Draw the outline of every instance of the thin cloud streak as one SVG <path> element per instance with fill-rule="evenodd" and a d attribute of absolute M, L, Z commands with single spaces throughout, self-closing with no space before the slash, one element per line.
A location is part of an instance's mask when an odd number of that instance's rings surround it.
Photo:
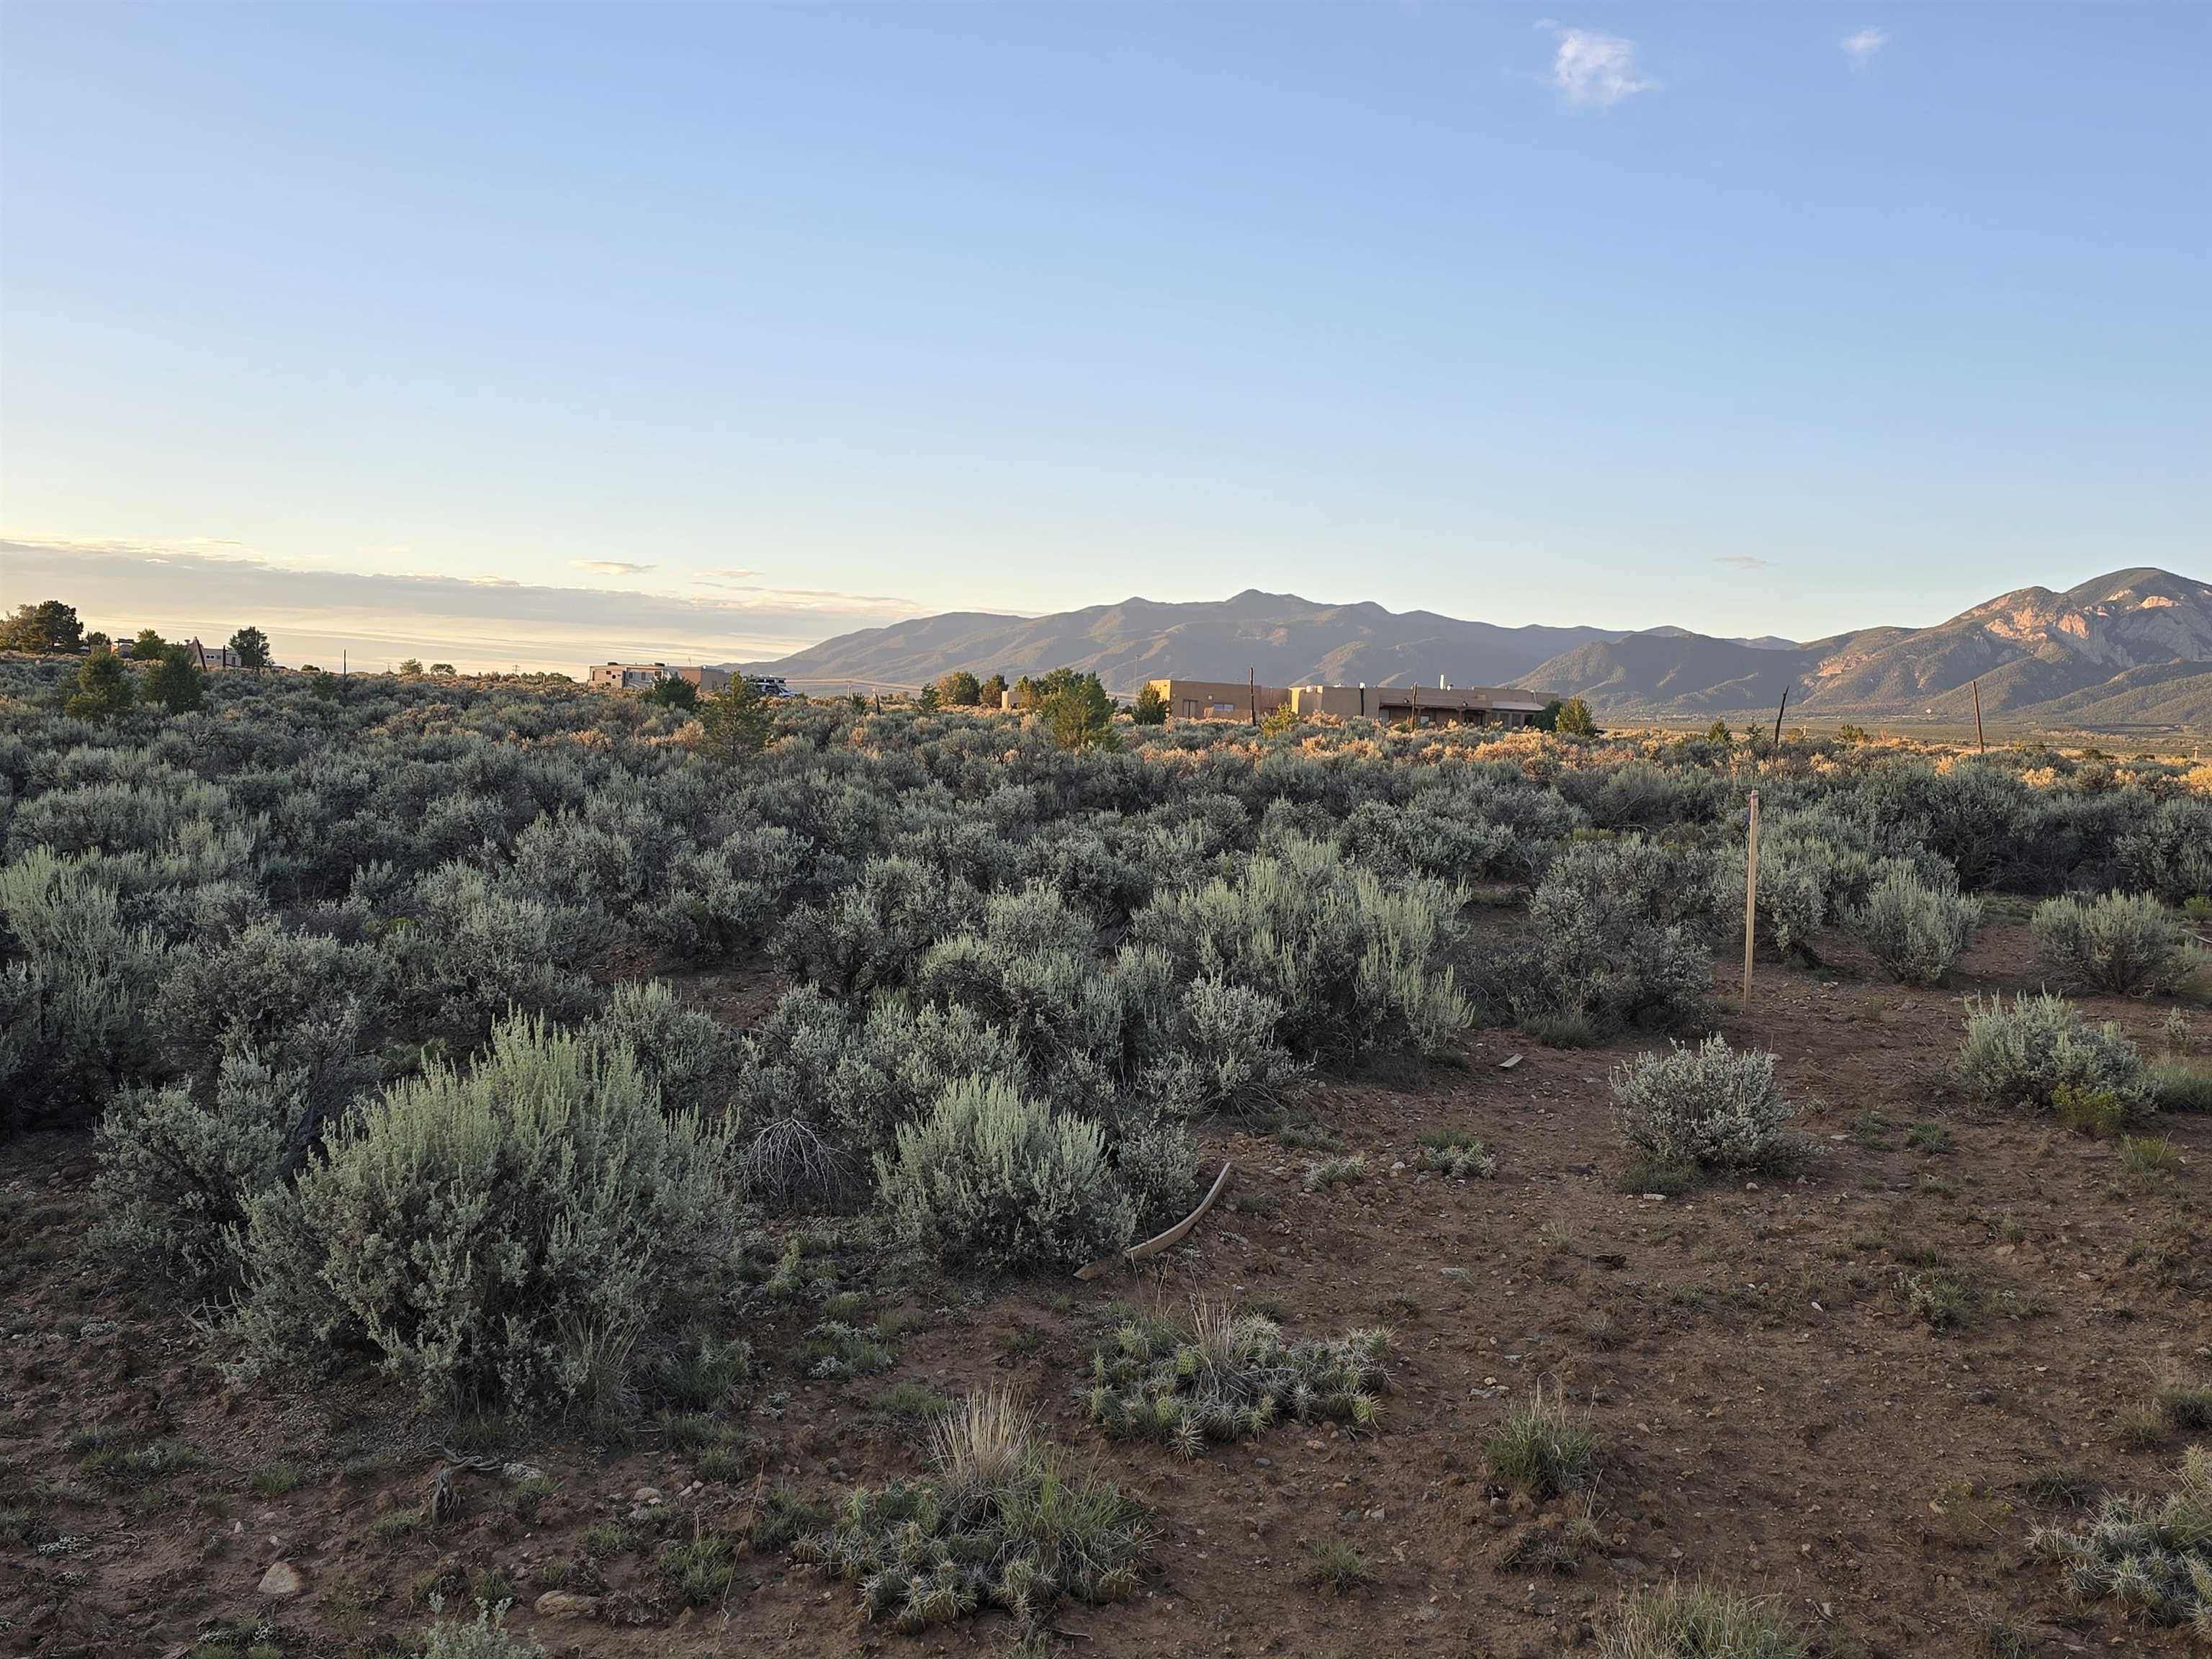
<path fill-rule="evenodd" d="M 76 606 L 87 626 L 121 635 L 150 625 L 170 635 L 222 639 L 249 622 L 270 634 L 279 662 L 321 661 L 347 649 L 367 661 L 410 655 L 472 667 L 548 669 L 580 677 L 584 665 L 603 660 L 758 661 L 780 657 L 837 634 L 915 617 L 921 608 L 908 598 L 756 586 L 726 598 L 416 574 L 386 574 L 286 566 L 259 556 L 185 550 L 180 544 L 0 538 L 0 592 L 63 599 Z"/>
<path fill-rule="evenodd" d="M 1714 562 L 1744 568 L 1773 568 L 1774 562 L 1760 556 L 1746 555 L 1716 556 Z"/>
<path fill-rule="evenodd" d="M 572 559 L 568 563 L 574 568 L 593 574 L 617 577 L 623 577 L 649 573 L 658 568 L 654 564 L 606 560 Z"/>

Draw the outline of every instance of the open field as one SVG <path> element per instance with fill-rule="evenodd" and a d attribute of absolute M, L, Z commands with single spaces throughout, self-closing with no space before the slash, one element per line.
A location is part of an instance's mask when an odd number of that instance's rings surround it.
<path fill-rule="evenodd" d="M 23 1653 L 221 1656 L 1000 1652 L 1018 1643 L 1103 1654 L 2002 1655 L 2196 1651 L 2181 1598 L 2067 1591 L 2057 1551 L 2109 1494 L 2171 1492 L 2187 1447 L 2212 1443 L 2212 1139 L 2203 892 L 2212 881 L 2212 777 L 2190 763 L 1695 740 L 1116 726 L 1064 751 L 1041 722 L 793 706 L 761 747 L 720 749 L 681 713 L 582 695 L 365 682 L 330 698 L 240 678 L 212 683 L 207 714 L 88 725 L 49 712 L 52 671 L 15 665 L 6 734 L 9 992 L 0 1200 L 0 1637 Z M 954 1402 L 999 1393 L 1034 1409 L 1029 1460 L 964 1497 L 942 1429 Z M 1966 1014 L 2048 987 L 2072 1004 L 2056 1060 L 1960 1062 Z M 1677 1583 L 1754 1599 L 1735 1646 L 1634 1645 L 1633 1620 Z M 1765 836 L 1755 993 L 1739 1008 L 1744 793 L 1759 790 Z M 1228 1193 L 1178 1247 L 1089 1281 L 1070 1271 L 1183 1215 L 1224 1159 Z M 1711 1033 L 1717 1071 L 1677 1086 L 1638 1058 Z M 498 1138 L 554 1101 L 551 1164 Z M 1279 1325 L 1190 1330 L 1194 1304 Z M 509 1643 L 457 1629 L 502 1602 Z"/>

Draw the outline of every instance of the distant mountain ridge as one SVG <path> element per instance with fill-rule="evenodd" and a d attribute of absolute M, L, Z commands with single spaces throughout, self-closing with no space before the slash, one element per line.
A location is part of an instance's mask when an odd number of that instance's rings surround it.
<path fill-rule="evenodd" d="M 1593 628 L 1504 627 L 1419 611 L 1395 613 L 1372 603 L 1329 605 L 1254 589 L 1223 601 L 1167 604 L 1139 599 L 1036 618 L 958 611 L 844 635 L 773 663 L 753 665 L 800 684 L 829 685 L 845 680 L 887 686 L 918 686 L 957 667 L 1014 678 L 1066 666 L 1097 673 L 1110 690 L 1127 696 L 1152 678 L 1243 679 L 1249 671 L 1265 684 L 1329 683 L 1408 684 L 1449 675 L 1461 684 L 1511 682 L 1563 652 L 1615 634 Z"/>
<path fill-rule="evenodd" d="M 957 667 L 1015 677 L 1064 665 L 1098 673 L 1110 690 L 1127 696 L 1150 678 L 1242 680 L 1249 671 L 1264 685 L 1325 683 L 1505 684 L 1587 699 L 1601 715 L 1698 720 L 1774 708 L 1788 685 L 1792 709 L 1838 718 L 1969 720 L 1978 677 L 1984 716 L 2050 723 L 2212 726 L 2212 585 L 2153 568 L 2117 571 L 2060 592 L 2036 586 L 2006 593 L 1930 628 L 1871 627 L 1810 641 L 1716 638 L 1668 625 L 1628 632 L 1584 627 L 1504 627 L 1420 611 L 1396 613 L 1373 604 L 1328 605 L 1251 589 L 1226 600 L 1166 605 L 1140 599 L 1040 617 L 952 612 L 842 635 L 761 668 L 817 689 L 849 679 L 859 685 L 918 686 Z"/>

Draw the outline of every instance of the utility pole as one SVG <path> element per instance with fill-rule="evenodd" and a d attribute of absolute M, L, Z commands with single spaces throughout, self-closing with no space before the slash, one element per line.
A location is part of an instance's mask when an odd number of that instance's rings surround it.
<path fill-rule="evenodd" d="M 1255 727 L 1258 724 L 1256 711 L 1256 673 L 1255 669 L 1248 666 L 1248 700 L 1250 724 Z"/>
<path fill-rule="evenodd" d="M 1978 750 L 1985 757 L 1986 748 L 1984 734 L 1981 708 L 1978 695 L 1978 676 L 1972 684 L 1977 730 Z"/>
<path fill-rule="evenodd" d="M 1778 753 L 1784 714 L 1790 688 L 1789 684 L 1785 684 L 1778 708 L 1774 729 L 1773 742 L 1774 747 Z"/>

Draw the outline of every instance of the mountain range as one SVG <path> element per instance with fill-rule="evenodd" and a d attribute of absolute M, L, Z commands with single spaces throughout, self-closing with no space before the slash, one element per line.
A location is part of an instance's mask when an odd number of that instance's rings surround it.
<path fill-rule="evenodd" d="M 1984 716 L 2015 724 L 2212 726 L 2212 585 L 2153 568 L 2119 570 L 2059 592 L 2036 586 L 2006 593 L 1930 628 L 1872 627 L 1814 641 L 1718 638 L 1671 626 L 1628 632 L 1586 627 L 1504 627 L 1423 611 L 1392 612 L 1375 604 L 1327 605 L 1253 589 L 1221 601 L 1164 605 L 1139 599 L 1036 618 L 958 611 L 844 635 L 755 669 L 781 674 L 803 690 L 833 685 L 917 686 L 957 667 L 1017 677 L 1065 665 L 1097 673 L 1110 690 L 1126 696 L 1155 677 L 1241 681 L 1249 672 L 1265 685 L 1328 683 L 1494 684 L 1584 698 L 1602 715 L 1699 720 L 1773 708 L 1788 686 L 1792 710 L 1839 719 L 1970 720 L 1977 678 Z"/>

